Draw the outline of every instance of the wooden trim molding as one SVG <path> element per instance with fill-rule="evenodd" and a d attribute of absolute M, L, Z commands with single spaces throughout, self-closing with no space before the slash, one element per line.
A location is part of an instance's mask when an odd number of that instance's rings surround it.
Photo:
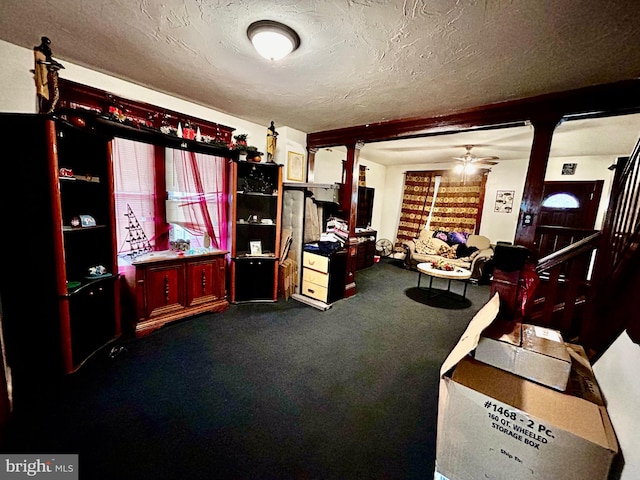
<path fill-rule="evenodd" d="M 106 117 L 121 121 L 123 133 L 126 126 L 131 130 L 139 129 L 141 134 L 146 131 L 161 133 L 164 126 L 176 130 L 179 122 L 183 127 L 188 124 L 195 130 L 199 129 L 202 136 L 206 136 L 211 138 L 215 147 L 226 148 L 231 144 L 234 128 L 153 105 L 129 99 L 98 89 L 64 79 L 59 79 L 60 100 L 56 111 L 60 113 L 77 113 L 80 118 L 90 114 Z"/>
<path fill-rule="evenodd" d="M 307 148 L 320 148 L 351 144 L 357 141 L 373 142 L 452 133 L 483 128 L 500 128 L 519 125 L 537 119 L 583 115 L 598 117 L 640 112 L 640 78 L 562 92 L 491 104 L 465 110 L 440 114 L 434 114 L 430 117 L 394 120 L 307 134 Z"/>

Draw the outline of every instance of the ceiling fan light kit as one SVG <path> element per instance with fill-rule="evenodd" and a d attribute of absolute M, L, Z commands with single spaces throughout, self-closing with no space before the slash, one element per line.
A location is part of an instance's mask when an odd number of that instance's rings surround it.
<path fill-rule="evenodd" d="M 300 39 L 297 33 L 288 26 L 278 22 L 269 20 L 262 20 L 251 23 L 247 30 L 247 35 L 257 52 L 266 59 L 275 61 L 283 58 L 298 48 L 300 44 Z"/>
<path fill-rule="evenodd" d="M 495 156 L 483 157 L 476 157 L 470 152 L 474 145 L 465 145 L 466 153 L 461 157 L 454 157 L 454 160 L 461 162 L 454 166 L 453 171 L 458 174 L 462 175 L 462 182 L 465 183 L 467 175 L 475 174 L 478 170 L 478 165 L 496 165 L 499 157 Z"/>

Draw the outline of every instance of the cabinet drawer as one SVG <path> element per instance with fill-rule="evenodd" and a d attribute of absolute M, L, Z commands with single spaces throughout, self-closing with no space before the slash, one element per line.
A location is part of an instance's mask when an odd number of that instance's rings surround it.
<path fill-rule="evenodd" d="M 329 269 L 329 258 L 324 256 L 308 252 L 303 252 L 303 267 L 307 267 L 320 272 L 328 273 Z"/>
<path fill-rule="evenodd" d="M 303 273 L 303 279 L 308 282 L 327 288 L 329 285 L 329 275 L 326 273 L 319 272 L 315 270 L 308 268 L 304 268 Z"/>
<path fill-rule="evenodd" d="M 311 297 L 324 302 L 327 302 L 328 294 L 328 288 L 324 287 L 311 283 L 303 278 L 302 287 L 302 293 L 307 296 Z"/>

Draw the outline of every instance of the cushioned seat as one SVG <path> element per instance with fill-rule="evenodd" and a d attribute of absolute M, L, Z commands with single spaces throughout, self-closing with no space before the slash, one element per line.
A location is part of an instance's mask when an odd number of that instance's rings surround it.
<path fill-rule="evenodd" d="M 406 249 L 405 264 L 406 268 L 414 268 L 419 263 L 444 261 L 453 265 L 468 269 L 472 272 L 471 278 L 479 281 L 482 277 L 488 261 L 492 259 L 494 252 L 489 239 L 485 236 L 472 234 L 468 235 L 459 233 L 455 234 L 451 233 L 443 235 L 440 231 L 435 238 L 432 230 L 422 230 L 416 239 L 402 241 Z M 447 242 L 442 238 L 447 238 Z"/>

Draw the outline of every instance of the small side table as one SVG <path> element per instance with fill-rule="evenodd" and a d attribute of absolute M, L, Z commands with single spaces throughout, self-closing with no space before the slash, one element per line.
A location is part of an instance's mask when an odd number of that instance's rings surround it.
<path fill-rule="evenodd" d="M 471 276 L 472 271 L 459 267 L 455 267 L 455 269 L 451 271 L 442 270 L 434 268 L 431 263 L 426 262 L 424 263 L 419 263 L 416 267 L 419 273 L 418 280 L 418 288 L 420 288 L 421 276 L 424 274 L 428 275 L 430 279 L 428 290 L 428 297 L 432 297 L 432 283 L 434 277 L 440 278 L 448 280 L 447 292 L 451 292 L 451 280 L 458 280 L 464 282 L 464 288 L 462 297 L 466 299 L 466 292 L 468 283 L 467 281 Z"/>

